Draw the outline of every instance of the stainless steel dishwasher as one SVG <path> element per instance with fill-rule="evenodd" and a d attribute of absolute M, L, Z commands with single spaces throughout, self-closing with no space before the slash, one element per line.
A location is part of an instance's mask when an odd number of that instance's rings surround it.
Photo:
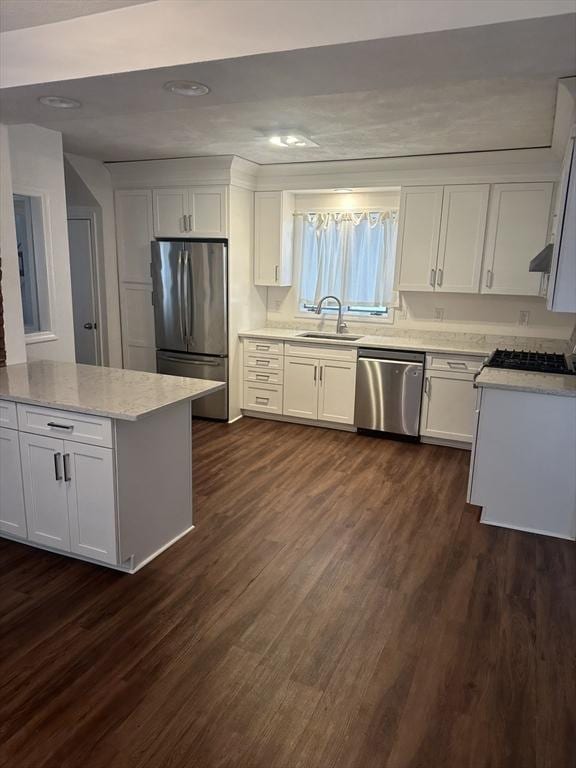
<path fill-rule="evenodd" d="M 423 353 L 364 348 L 359 348 L 358 353 L 355 410 L 355 424 L 358 429 L 374 431 L 417 438 L 419 434 L 419 427 L 424 365 L 425 357 Z"/>

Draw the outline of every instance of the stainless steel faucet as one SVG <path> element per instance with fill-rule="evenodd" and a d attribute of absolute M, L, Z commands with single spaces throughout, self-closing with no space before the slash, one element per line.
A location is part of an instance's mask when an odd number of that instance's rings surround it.
<path fill-rule="evenodd" d="M 320 299 L 315 309 L 315 313 L 319 315 L 321 313 L 321 309 L 324 302 L 329 299 L 333 299 L 337 303 L 338 307 L 338 313 L 336 329 L 336 334 L 342 334 L 347 328 L 347 324 L 343 321 L 342 316 L 342 305 L 341 300 L 337 297 L 333 295 L 326 295 Z"/>

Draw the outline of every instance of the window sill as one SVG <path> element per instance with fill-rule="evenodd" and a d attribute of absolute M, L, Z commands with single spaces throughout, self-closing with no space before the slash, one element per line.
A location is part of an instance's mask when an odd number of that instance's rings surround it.
<path fill-rule="evenodd" d="M 343 320 L 347 323 L 352 323 L 364 325 L 394 325 L 394 309 L 391 309 L 386 317 L 362 316 L 343 313 Z M 317 322 L 321 320 L 319 316 L 309 312 L 299 312 L 294 315 L 294 319 L 301 320 L 307 320 L 311 322 Z M 321 315 L 323 320 L 336 322 L 336 315 L 332 316 Z"/>
<path fill-rule="evenodd" d="M 25 334 L 25 343 L 26 345 L 30 344 L 41 343 L 58 340 L 58 336 L 50 331 L 44 331 L 40 332 L 37 332 Z"/>

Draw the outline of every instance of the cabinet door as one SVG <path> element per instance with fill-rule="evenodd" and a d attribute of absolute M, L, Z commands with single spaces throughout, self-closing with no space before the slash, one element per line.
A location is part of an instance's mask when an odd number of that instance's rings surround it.
<path fill-rule="evenodd" d="M 155 236 L 181 236 L 191 231 L 189 215 L 188 188 L 153 189 L 154 231 Z"/>
<path fill-rule="evenodd" d="M 511 183 L 493 185 L 489 209 L 483 272 L 481 289 L 482 293 L 525 295 L 539 295 L 541 276 L 537 273 L 529 273 L 529 262 L 547 244 L 553 187 L 553 183 Z"/>
<path fill-rule="evenodd" d="M 58 439 L 25 433 L 19 433 L 25 505 L 28 533 L 28 539 L 53 548 L 70 551 L 70 543 L 66 485 L 64 480 L 63 467 L 64 441 Z"/>
<path fill-rule="evenodd" d="M 293 197 L 289 192 L 255 192 L 255 232 L 254 255 L 254 281 L 256 285 L 279 286 L 288 286 L 292 284 L 293 217 Z"/>
<path fill-rule="evenodd" d="M 436 283 L 436 270 L 440 230 L 443 192 L 443 186 L 404 187 L 401 193 L 397 256 L 399 264 L 399 289 L 407 291 L 433 291 Z"/>
<path fill-rule="evenodd" d="M 353 424 L 354 420 L 356 365 L 351 363 L 343 363 L 327 360 L 319 360 L 318 420 L 347 424 Z"/>
<path fill-rule="evenodd" d="M 189 189 L 188 210 L 190 216 L 191 230 L 194 237 L 206 236 L 211 237 L 227 237 L 227 219 L 226 188 L 216 186 L 209 186 L 207 187 L 194 187 Z"/>
<path fill-rule="evenodd" d="M 421 435 L 447 440 L 471 443 L 473 433 L 476 397 L 473 385 L 473 377 L 469 375 L 462 375 L 455 373 L 438 373 L 427 371 L 425 381 L 421 420 Z"/>
<path fill-rule="evenodd" d="M 132 370 L 138 370 L 156 372 L 156 360 L 154 318 L 152 300 L 152 289 L 150 285 L 125 283 L 121 285 L 120 295 L 122 320 L 122 336 L 124 364 L 124 368 Z"/>
<path fill-rule="evenodd" d="M 436 290 L 446 292 L 475 293 L 479 291 L 489 195 L 489 185 L 456 185 L 444 187 L 442 214 L 436 280 Z"/>
<path fill-rule="evenodd" d="M 71 551 L 81 555 L 113 564 L 117 563 L 115 494 L 112 449 L 108 449 L 65 441 L 64 465 L 67 490 Z"/>
<path fill-rule="evenodd" d="M 138 282 L 151 284 L 150 264 L 151 260 L 151 241 L 153 237 L 153 231 L 152 194 L 150 190 L 124 190 L 116 192 L 115 200 L 118 259 L 118 268 L 120 281 Z"/>
<path fill-rule="evenodd" d="M 316 420 L 318 415 L 318 377 L 319 361 L 314 359 L 295 357 L 285 358 L 284 384 L 284 403 L 283 414 L 292 416 Z"/>
<path fill-rule="evenodd" d="M 19 433 L 13 429 L 0 428 L 0 531 L 15 536 L 26 538 L 27 532 L 23 490 L 21 464 L 19 446 Z"/>

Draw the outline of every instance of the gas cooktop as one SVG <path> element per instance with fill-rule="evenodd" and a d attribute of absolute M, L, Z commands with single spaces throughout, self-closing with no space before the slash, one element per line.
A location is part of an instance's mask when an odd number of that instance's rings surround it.
<path fill-rule="evenodd" d="M 573 366 L 569 366 L 565 355 L 561 354 L 511 350 L 505 350 L 497 349 L 491 356 L 486 363 L 486 367 L 491 367 L 523 371 L 547 373 L 554 373 L 568 375 L 576 375 L 576 371 Z"/>

